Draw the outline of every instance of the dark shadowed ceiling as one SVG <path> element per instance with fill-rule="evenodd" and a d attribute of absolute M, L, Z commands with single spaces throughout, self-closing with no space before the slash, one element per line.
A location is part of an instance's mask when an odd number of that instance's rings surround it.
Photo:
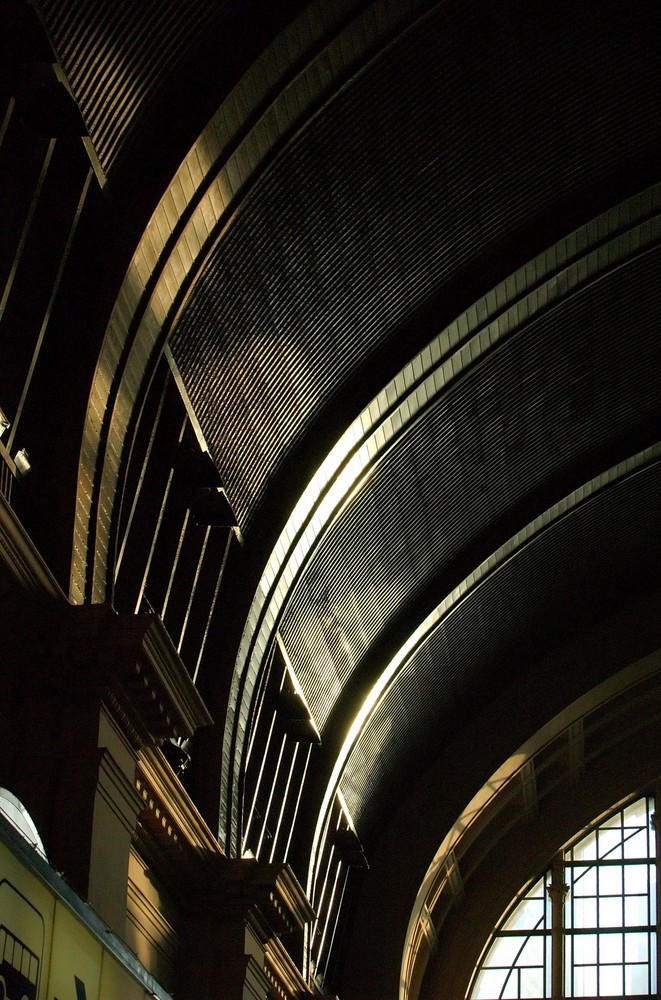
<path fill-rule="evenodd" d="M 392 811 L 416 780 L 502 691 L 512 691 L 548 650 L 628 605 L 660 582 L 661 386 L 659 239 L 661 234 L 660 11 L 656 3 L 499 2 L 243 3 L 59 4 L 41 0 L 39 10 L 95 148 L 108 210 L 122 217 L 114 264 L 117 302 L 102 351 L 117 337 L 96 467 L 110 468 L 116 428 L 129 437 L 119 406 L 132 352 L 144 358 L 138 384 L 165 344 L 240 529 L 244 548 L 228 561 L 221 594 L 226 624 L 218 670 L 200 683 L 215 719 L 220 828 L 228 852 L 241 851 L 246 757 L 277 636 L 322 739 L 304 790 L 305 815 L 295 856 L 313 861 L 299 876 L 311 892 L 324 823 L 339 790 L 367 854 L 377 852 Z M 465 790 L 466 801 L 516 747 L 503 740 L 497 757 L 485 754 Z M 372 889 L 366 874 L 355 912 L 369 921 Z M 349 993 L 354 956 L 336 964 L 337 980 Z M 395 924 L 405 926 L 418 885 L 409 885 Z"/>

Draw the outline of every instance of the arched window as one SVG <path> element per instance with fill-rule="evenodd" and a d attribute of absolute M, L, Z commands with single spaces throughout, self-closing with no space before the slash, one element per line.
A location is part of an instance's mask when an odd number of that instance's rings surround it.
<path fill-rule="evenodd" d="M 27 810 L 16 796 L 5 788 L 0 788 L 0 812 L 24 838 L 24 839 L 44 857 L 46 857 L 43 845 L 37 828 Z"/>
<path fill-rule="evenodd" d="M 471 1000 L 491 1000 L 506 998 L 651 996 L 657 994 L 657 945 L 656 846 L 653 798 L 645 797 L 616 811 L 583 834 L 557 857 L 551 867 L 533 884 L 525 887 L 508 910 L 487 945 L 473 977 L 468 996 Z"/>

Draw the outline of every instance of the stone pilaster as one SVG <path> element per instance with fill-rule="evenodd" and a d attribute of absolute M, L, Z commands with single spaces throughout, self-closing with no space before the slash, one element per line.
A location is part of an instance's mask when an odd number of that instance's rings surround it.
<path fill-rule="evenodd" d="M 14 793 L 28 809 L 39 831 L 50 862 L 120 937 L 125 935 L 129 851 L 145 804 L 136 787 L 137 757 L 143 747 L 157 747 L 170 737 L 190 737 L 199 726 L 210 724 L 210 718 L 160 621 L 154 616 L 118 615 L 106 606 L 70 606 L 30 561 L 28 543 L 6 523 L 0 555 L 0 669 L 4 695 L 0 701 L 0 783 Z"/>
<path fill-rule="evenodd" d="M 297 880 L 288 865 L 263 863 L 251 859 L 237 860 L 218 859 L 205 873 L 203 887 L 192 887 L 186 908 L 187 935 L 182 952 L 180 992 L 193 1000 L 292 1000 L 309 992 L 286 946 L 287 938 L 313 919 L 314 914 Z"/>

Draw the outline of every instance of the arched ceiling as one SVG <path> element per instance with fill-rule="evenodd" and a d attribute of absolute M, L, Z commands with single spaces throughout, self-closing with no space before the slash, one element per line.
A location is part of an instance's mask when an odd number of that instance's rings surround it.
<path fill-rule="evenodd" d="M 400 32 L 293 135 L 246 196 L 233 222 L 212 249 L 180 312 L 169 342 L 246 537 L 255 520 L 278 522 L 324 452 L 311 447 L 353 417 L 373 397 L 385 411 L 401 402 L 385 452 L 358 460 L 358 428 L 345 459 L 360 466 L 338 509 L 320 529 L 312 519 L 286 527 L 278 548 L 291 546 L 293 567 L 267 570 L 245 629 L 226 726 L 226 789 L 230 800 L 239 793 L 243 739 L 251 718 L 251 697 L 278 628 L 323 738 L 345 730 L 374 676 L 439 599 L 506 541 L 553 505 L 655 440 L 658 346 L 654 300 L 658 264 L 633 232 L 617 240 L 629 224 L 630 203 L 559 248 L 549 238 L 575 229 L 638 175 L 633 187 L 645 180 L 659 135 L 655 122 L 659 79 L 651 62 L 634 74 L 613 71 L 613 60 L 637 60 L 640 24 L 621 9 L 610 22 L 582 14 L 557 47 L 548 42 L 559 29 L 559 10 L 505 7 L 494 19 L 479 5 L 436 5 Z M 453 374 L 424 389 L 427 399 L 400 401 L 426 368 L 396 370 L 427 342 Z M 464 708 L 468 692 L 480 687 L 449 650 L 450 712 Z M 517 293 L 491 283 L 505 278 L 534 250 L 539 251 L 512 281 L 517 292 L 529 289 L 531 298 L 512 306 L 518 317 L 505 325 L 499 314 Z M 410 717 L 400 745 L 410 747 L 422 708 L 400 690 L 401 713 Z M 420 701 L 432 715 L 435 701 L 427 694 L 439 656 L 433 656 Z M 382 765 L 386 733 L 400 722 L 395 712 L 372 747 Z M 320 488 L 325 504 L 338 488 L 336 479 Z M 452 336 L 440 334 L 446 318 L 458 320 Z M 362 786 L 379 798 L 373 770 Z M 394 762 L 386 777 L 395 785 L 403 779 Z M 388 375 L 395 377 L 382 399 L 375 394 Z M 306 548 L 294 536 L 302 532 L 315 537 Z M 489 48 L 473 45 L 480 32 L 489 38 Z M 481 323 L 494 316 L 487 343 Z M 478 311 L 472 325 L 460 304 Z M 644 207 L 639 221 L 654 228 Z M 635 341 L 622 336 L 634 324 Z"/>
<path fill-rule="evenodd" d="M 558 569 L 547 582 L 554 592 L 538 598 L 542 635 L 534 640 L 537 618 L 527 594 L 542 586 L 543 566 L 511 587 L 498 581 L 494 624 L 487 625 L 486 579 L 500 563 L 529 560 L 532 543 L 562 514 L 565 531 L 585 499 L 656 459 L 654 450 L 633 454 L 634 441 L 643 449 L 655 440 L 657 397 L 655 322 L 638 317 L 634 359 L 613 331 L 631 319 L 648 294 L 640 294 L 645 273 L 655 286 L 655 250 L 640 247 L 640 236 L 657 231 L 647 212 L 658 196 L 652 191 L 550 251 L 527 268 L 532 287 L 526 295 L 526 269 L 515 275 L 447 328 L 389 384 L 352 426 L 315 478 L 286 528 L 260 584 L 245 634 L 244 700 L 248 701 L 270 634 L 278 627 L 324 739 L 333 743 L 372 684 L 389 684 L 400 669 L 402 676 L 373 721 L 374 732 L 362 735 L 370 763 L 355 764 L 363 751 L 356 747 L 344 784 L 345 796 L 357 816 L 377 793 L 379 776 L 396 787 L 403 777 L 396 759 L 420 754 L 423 724 L 442 724 L 442 704 L 448 719 L 467 709 L 466 696 L 498 682 L 488 672 L 474 677 L 471 661 L 495 667 L 521 646 L 520 608 L 527 616 L 526 651 L 547 640 L 555 625 L 542 614 L 545 601 L 576 608 L 576 561 L 563 566 L 564 541 L 555 557 Z M 579 581 L 590 607 L 597 601 L 585 574 L 605 575 L 610 560 L 624 568 L 635 549 L 629 537 L 616 560 L 611 546 L 589 535 Z M 450 642 L 443 618 L 476 600 L 481 612 L 456 611 L 458 633 Z M 469 653 L 469 635 L 481 630 L 481 650 Z M 655 534 L 635 523 L 634 534 L 647 540 Z M 634 274 L 635 307 L 624 289 Z M 641 208 L 641 226 L 622 229 Z M 608 553 L 600 570 L 588 553 Z M 510 633 L 509 652 L 497 649 Z M 495 624 L 505 630 L 499 641 Z M 567 611 L 558 618 L 567 627 Z M 634 246 L 635 260 L 625 262 Z M 503 615 L 502 600 L 512 608 Z"/>
<path fill-rule="evenodd" d="M 657 106 L 659 76 L 645 61 L 634 74 L 616 70 L 636 58 L 639 39 L 634 20 L 624 8 L 614 22 L 573 10 L 574 23 L 562 46 L 550 46 L 547 39 L 562 26 L 562 10 L 534 5 L 505 7 L 497 13 L 480 3 L 437 4 L 395 37 L 299 127 L 243 200 L 236 218 L 212 249 L 178 317 L 170 343 L 212 453 L 222 472 L 239 520 L 247 528 L 274 476 L 314 423 L 337 404 L 346 414 L 349 385 L 352 405 L 368 402 L 384 373 L 393 374 L 437 330 L 421 327 L 421 313 L 449 319 L 526 259 L 555 241 L 548 236 L 589 220 L 594 192 L 614 187 L 623 173 L 637 166 L 643 177 L 659 134 L 649 127 Z M 471 275 L 469 299 L 462 301 L 455 286 Z"/>
<path fill-rule="evenodd" d="M 241 773 L 264 670 L 279 635 L 322 737 L 322 750 L 306 798 L 312 865 L 331 796 L 340 789 L 365 843 L 378 843 L 393 797 L 503 688 L 511 690 L 548 647 L 659 583 L 659 362 L 660 103 L 659 10 L 654 3 L 381 2 L 337 5 L 320 1 L 269 15 L 253 41 L 239 5 L 198 5 L 198 20 L 182 22 L 180 5 L 162 5 L 161 21 L 125 8 L 125 19 L 98 21 L 99 49 L 132 36 L 134 58 L 103 78 L 107 107 L 119 100 L 124 116 L 95 119 L 92 104 L 83 107 L 110 193 L 139 187 L 135 166 L 150 154 L 176 80 L 195 82 L 199 108 L 158 136 L 174 175 L 164 194 L 157 170 L 148 169 L 150 218 L 124 280 L 99 353 L 80 465 L 72 599 L 106 600 L 112 507 L 130 423 L 152 364 L 166 344 L 244 536 L 243 560 L 231 563 L 222 593 L 237 624 L 233 678 L 218 686 L 213 711 L 223 732 L 222 830 L 230 853 L 241 850 Z M 76 60 L 77 29 L 45 2 L 40 7 L 82 108 L 87 84 Z M 208 51 L 225 26 L 229 63 L 214 71 Z M 153 29 L 158 40 L 151 61 L 133 73 Z"/>

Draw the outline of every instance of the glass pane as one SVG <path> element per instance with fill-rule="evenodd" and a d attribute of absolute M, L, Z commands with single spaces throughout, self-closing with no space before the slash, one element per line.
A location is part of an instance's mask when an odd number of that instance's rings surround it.
<path fill-rule="evenodd" d="M 607 866 L 599 868 L 599 891 L 601 895 L 614 895 L 621 896 L 623 891 L 622 870 L 621 866 Z"/>
<path fill-rule="evenodd" d="M 485 969 L 479 974 L 475 991 L 473 993 L 473 997 L 477 1000 L 484 998 L 488 1000 L 499 997 L 509 970 L 495 969 Z"/>
<path fill-rule="evenodd" d="M 520 969 L 520 996 L 523 998 L 538 998 L 544 996 L 544 980 L 542 968 Z"/>
<path fill-rule="evenodd" d="M 491 967 L 496 966 L 509 969 L 515 962 L 523 946 L 526 942 L 526 937 L 515 935 L 495 938 L 494 945 L 488 955 L 487 964 Z"/>
<path fill-rule="evenodd" d="M 623 810 L 623 820 L 625 826 L 634 826 L 638 825 L 646 827 L 648 823 L 650 804 L 646 798 L 642 798 L 637 800 L 628 806 Z"/>
<path fill-rule="evenodd" d="M 597 934 L 572 935 L 573 947 L 574 963 L 584 965 L 596 964 L 597 960 Z"/>
<path fill-rule="evenodd" d="M 647 995 L 650 987 L 649 980 L 649 970 L 647 964 L 625 965 L 625 995 L 629 996 L 642 995 Z"/>
<path fill-rule="evenodd" d="M 621 966 L 601 966 L 599 972 L 599 986 L 600 996 L 613 996 L 622 995 L 623 991 L 623 970 Z"/>
<path fill-rule="evenodd" d="M 574 901 L 573 911 L 574 921 L 574 927 L 579 928 L 592 928 L 597 926 L 597 901 L 594 899 L 578 899 Z"/>
<path fill-rule="evenodd" d="M 573 891 L 575 895 L 582 896 L 595 896 L 597 892 L 597 869 L 593 866 L 589 867 L 574 869 L 573 878 Z"/>
<path fill-rule="evenodd" d="M 524 900 L 514 911 L 513 913 L 503 926 L 503 930 L 531 930 L 535 929 L 543 923 L 545 900 L 542 898 Z"/>
<path fill-rule="evenodd" d="M 544 899 L 546 895 L 546 875 L 533 884 L 525 894 L 525 899 L 535 898 Z"/>
<path fill-rule="evenodd" d="M 599 925 L 602 927 L 620 927 L 623 923 L 623 911 L 622 898 L 611 898 L 608 897 L 599 899 Z"/>
<path fill-rule="evenodd" d="M 621 964 L 623 960 L 623 935 L 619 933 L 605 934 L 600 936 L 599 945 L 599 962 L 609 964 Z"/>
<path fill-rule="evenodd" d="M 535 936 L 528 939 L 527 943 L 524 947 L 517 964 L 520 966 L 540 966 L 543 964 L 544 946 L 544 939 L 540 936 Z"/>
<path fill-rule="evenodd" d="M 598 833 L 598 847 L 600 859 L 618 859 L 622 857 L 622 839 L 620 830 L 615 829 L 613 830 L 600 830 Z"/>
<path fill-rule="evenodd" d="M 595 965 L 591 967 L 576 967 L 574 970 L 574 996 L 581 997 L 593 997 L 597 995 L 597 969 Z"/>
<path fill-rule="evenodd" d="M 652 914 L 656 912 L 656 902 L 657 894 L 656 887 L 657 883 L 656 878 L 656 865 L 651 865 L 649 869 L 650 880 L 649 883 L 650 905 Z"/>
<path fill-rule="evenodd" d="M 632 834 L 628 830 L 624 844 L 624 858 L 643 858 L 648 856 L 648 843 L 647 830 L 643 829 Z"/>
<path fill-rule="evenodd" d="M 519 998 L 520 994 L 519 992 L 518 971 L 515 969 L 510 971 L 508 977 L 506 980 L 504 988 L 501 993 L 502 1000 L 513 1000 L 513 998 Z"/>
<path fill-rule="evenodd" d="M 624 906 L 624 926 L 629 927 L 642 926 L 648 924 L 648 904 L 647 897 L 640 896 L 625 897 Z"/>
<path fill-rule="evenodd" d="M 627 895 L 634 894 L 647 893 L 648 887 L 649 869 L 648 865 L 638 864 L 627 865 L 624 870 L 624 890 Z"/>
<path fill-rule="evenodd" d="M 628 962 L 638 962 L 642 961 L 647 962 L 649 957 L 649 935 L 642 932 L 640 933 L 625 933 L 625 960 Z"/>
<path fill-rule="evenodd" d="M 597 856 L 596 839 L 596 832 L 593 832 L 584 838 L 579 844 L 575 846 L 572 852 L 573 859 L 577 861 L 586 860 L 595 860 Z"/>

